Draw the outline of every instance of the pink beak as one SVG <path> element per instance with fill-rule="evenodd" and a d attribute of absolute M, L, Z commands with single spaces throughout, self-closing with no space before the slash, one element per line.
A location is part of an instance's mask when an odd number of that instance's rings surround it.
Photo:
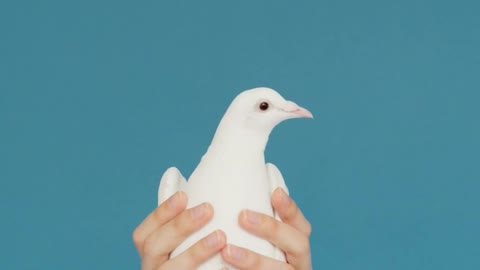
<path fill-rule="evenodd" d="M 287 101 L 286 105 L 282 108 L 282 110 L 290 114 L 295 118 L 306 118 L 313 119 L 313 116 L 311 112 L 306 109 L 299 106 L 295 103 L 291 101 Z"/>

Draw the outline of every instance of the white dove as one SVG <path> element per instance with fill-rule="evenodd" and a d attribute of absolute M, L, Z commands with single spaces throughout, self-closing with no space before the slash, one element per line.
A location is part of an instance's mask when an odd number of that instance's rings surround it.
<path fill-rule="evenodd" d="M 204 227 L 189 237 L 170 254 L 170 258 L 177 256 L 199 240 L 219 228 L 225 232 L 228 243 L 247 248 L 262 255 L 285 261 L 284 253 L 267 241 L 248 233 L 238 225 L 238 217 L 241 210 L 248 209 L 269 215 L 281 220 L 274 210 L 271 205 L 271 194 L 276 188 L 281 187 L 289 194 L 283 178 L 277 167 L 271 163 L 265 164 L 264 152 L 270 134 L 275 126 L 285 120 L 295 118 L 313 118 L 312 114 L 307 110 L 290 101 L 286 100 L 273 89 L 261 87 L 245 91 L 239 94 L 230 105 L 218 126 L 211 144 L 187 182 L 178 169 L 174 167 L 169 168 L 163 175 L 161 179 L 158 194 L 158 205 L 162 203 L 176 192 L 182 190 L 188 195 L 187 209 L 208 201 L 213 206 L 214 212 L 213 219 Z M 199 270 L 218 270 L 224 267 L 233 268 L 222 260 L 222 255 L 218 254 L 200 266 Z"/>

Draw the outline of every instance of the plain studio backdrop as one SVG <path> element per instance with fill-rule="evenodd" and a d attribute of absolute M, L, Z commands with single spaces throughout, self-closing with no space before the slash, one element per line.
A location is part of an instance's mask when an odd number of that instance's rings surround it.
<path fill-rule="evenodd" d="M 284 174 L 292 195 L 313 225 L 311 244 L 315 269 L 423 269 L 480 269 L 480 161 L 480 105 L 480 22 L 478 1 L 376 1 L 370 0 L 276 1 L 6 1 L 0 2 L 0 269 L 138 269 L 140 261 L 132 242 L 132 230 L 155 208 L 159 179 L 168 166 L 177 166 L 188 177 L 208 146 L 218 122 L 232 99 L 243 90 L 260 86 L 272 87 L 286 97 L 311 110 L 316 118 L 312 120 L 291 120 L 280 125 L 272 134 L 266 153 L 267 160 L 276 164 Z"/>

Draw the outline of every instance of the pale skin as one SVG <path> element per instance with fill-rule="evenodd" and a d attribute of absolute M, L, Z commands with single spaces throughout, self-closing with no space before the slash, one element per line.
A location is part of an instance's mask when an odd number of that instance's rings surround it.
<path fill-rule="evenodd" d="M 211 220 L 214 214 L 212 206 L 207 203 L 202 204 L 191 209 L 186 209 L 188 199 L 185 193 L 179 191 L 171 197 L 151 213 L 135 230 L 133 234 L 133 240 L 142 260 L 142 270 L 164 270 L 171 269 L 194 270 L 214 255 L 220 253 L 226 262 L 241 270 L 253 269 L 264 270 L 276 269 L 281 270 L 312 270 L 310 244 L 311 226 L 295 203 L 282 189 L 278 188 L 272 194 L 272 205 L 284 222 L 279 222 L 272 217 L 247 210 L 242 211 L 239 217 L 239 225 L 247 231 L 272 243 L 286 253 L 287 262 L 281 262 L 261 255 L 244 248 L 228 244 L 225 233 L 220 230 L 213 232 L 176 257 L 169 259 L 169 254 L 190 235 L 201 228 Z"/>

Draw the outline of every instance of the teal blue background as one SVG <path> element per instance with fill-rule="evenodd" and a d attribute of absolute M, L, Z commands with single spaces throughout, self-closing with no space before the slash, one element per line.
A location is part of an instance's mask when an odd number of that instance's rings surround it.
<path fill-rule="evenodd" d="M 234 96 L 243 90 L 259 86 L 270 86 L 286 97 L 310 109 L 316 117 L 314 121 L 294 120 L 281 124 L 273 133 L 265 155 L 282 170 L 293 196 L 313 225 L 312 250 L 315 269 L 480 269 L 479 159 L 480 23 L 478 1 L 366 1 L 343 0 L 304 1 L 1 1 L 0 8 L 0 163 L 1 220 L 0 269 L 139 269 L 139 259 L 130 238 L 133 230 L 155 206 L 159 179 L 166 168 L 177 165 L 187 177 L 192 172 L 209 143 L 219 119 Z"/>

